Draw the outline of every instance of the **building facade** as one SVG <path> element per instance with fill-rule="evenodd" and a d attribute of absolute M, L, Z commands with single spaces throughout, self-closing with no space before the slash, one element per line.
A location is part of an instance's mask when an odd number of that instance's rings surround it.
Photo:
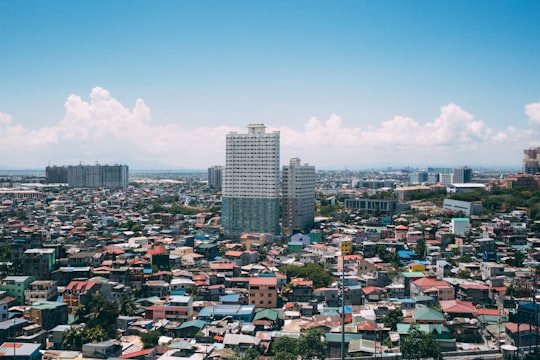
<path fill-rule="evenodd" d="M 472 179 L 472 169 L 469 167 L 465 166 L 460 168 L 455 168 L 453 172 L 453 182 L 462 184 L 465 183 L 470 183 Z"/>
<path fill-rule="evenodd" d="M 208 186 L 214 190 L 215 191 L 221 191 L 222 187 L 222 179 L 223 167 L 221 166 L 213 166 L 209 168 L 208 169 Z"/>
<path fill-rule="evenodd" d="M 264 124 L 250 124 L 248 128 L 248 134 L 229 133 L 226 137 L 226 160 L 222 188 L 222 222 L 226 236 L 238 236 L 245 232 L 280 234 L 279 213 L 280 200 L 279 196 L 280 184 L 279 170 L 280 158 L 280 132 L 266 133 Z"/>
<path fill-rule="evenodd" d="M 67 183 L 71 187 L 96 188 L 104 187 L 111 188 L 127 188 L 128 184 L 129 169 L 127 165 L 82 165 L 58 166 L 46 166 L 46 177 L 47 183 Z"/>
<path fill-rule="evenodd" d="M 282 224 L 282 234 L 290 235 L 296 230 L 308 230 L 313 227 L 315 212 L 315 167 L 307 164 L 302 165 L 299 158 L 292 158 L 288 166 L 283 166 L 282 181 L 282 214 L 281 218 Z"/>
<path fill-rule="evenodd" d="M 540 147 L 533 147 L 524 150 L 523 167 L 524 173 L 529 174 L 535 175 L 536 173 L 540 172 Z"/>

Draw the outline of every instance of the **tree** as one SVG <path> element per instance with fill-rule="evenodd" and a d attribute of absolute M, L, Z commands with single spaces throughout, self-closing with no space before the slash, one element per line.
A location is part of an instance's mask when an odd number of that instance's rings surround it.
<path fill-rule="evenodd" d="M 422 258 L 424 258 L 426 255 L 426 249 L 427 249 L 426 245 L 426 241 L 424 238 L 420 238 L 419 240 L 418 238 L 415 248 L 415 253 Z"/>
<path fill-rule="evenodd" d="M 396 308 L 387 312 L 383 319 L 384 325 L 384 326 L 389 328 L 393 331 L 397 331 L 397 324 L 401 322 L 403 319 L 403 313 L 401 309 L 400 308 Z"/>
<path fill-rule="evenodd" d="M 470 278 L 471 274 L 471 271 L 468 269 L 461 269 L 457 271 L 456 276 L 457 278 L 466 279 Z"/>
<path fill-rule="evenodd" d="M 98 292 L 92 294 L 91 298 L 87 305 L 79 305 L 76 313 L 79 323 L 85 323 L 88 328 L 96 328 L 98 327 L 102 329 L 108 338 L 116 338 L 116 320 L 119 314 L 119 309 L 116 303 L 108 301 Z"/>
<path fill-rule="evenodd" d="M 516 267 L 522 267 L 523 265 L 523 261 L 525 260 L 525 256 L 522 252 L 518 251 L 516 251 L 513 256 L 509 258 L 506 262 L 508 265 Z"/>
<path fill-rule="evenodd" d="M 300 277 L 309 280 L 313 281 L 313 287 L 318 288 L 326 286 L 330 284 L 334 281 L 334 277 L 333 277 L 324 270 L 324 268 L 317 264 L 313 263 L 308 263 L 301 266 L 293 265 L 286 265 L 281 267 L 280 271 L 286 275 L 289 279 L 294 278 Z"/>
<path fill-rule="evenodd" d="M 84 325 L 75 325 L 66 330 L 63 336 L 63 343 L 65 348 L 69 350 L 81 350 L 83 344 L 96 342 L 100 342 L 108 338 L 104 330 L 100 327 L 95 327 L 91 328 L 83 324 Z"/>
<path fill-rule="evenodd" d="M 160 339 L 161 333 L 158 331 L 152 330 L 145 333 L 141 333 L 140 337 L 142 342 L 145 349 L 154 347 L 158 345 L 159 337 Z"/>
<path fill-rule="evenodd" d="M 303 359 L 324 359 L 327 347 L 323 336 L 324 334 L 322 329 L 310 329 L 302 333 L 303 334 L 297 339 L 295 339 L 285 336 L 275 339 L 270 348 L 275 360 L 296 360 L 299 356 Z"/>
<path fill-rule="evenodd" d="M 416 360 L 432 358 L 433 359 L 441 359 L 441 353 L 439 345 L 433 334 L 420 331 L 417 325 L 413 323 L 410 327 L 407 335 L 403 336 L 400 340 L 400 349 L 402 353 L 402 357 L 405 359 L 409 359 Z"/>
<path fill-rule="evenodd" d="M 286 336 L 281 336 L 273 341 L 270 348 L 271 352 L 276 356 L 281 353 L 284 354 L 289 354 L 293 355 L 297 353 L 297 343 L 296 339 Z M 285 359 L 285 357 L 282 358 Z"/>
<path fill-rule="evenodd" d="M 299 354 L 304 359 L 324 359 L 327 347 L 324 338 L 324 333 L 322 329 L 314 328 L 306 331 L 301 335 L 297 342 L 297 347 Z"/>
<path fill-rule="evenodd" d="M 261 354 L 257 349 L 253 348 L 250 348 L 246 350 L 243 355 L 242 360 L 257 360 Z"/>
<path fill-rule="evenodd" d="M 122 302 L 121 302 L 119 311 L 120 315 L 129 316 L 135 315 L 137 311 L 137 306 L 129 296 L 125 295 L 122 299 Z"/>

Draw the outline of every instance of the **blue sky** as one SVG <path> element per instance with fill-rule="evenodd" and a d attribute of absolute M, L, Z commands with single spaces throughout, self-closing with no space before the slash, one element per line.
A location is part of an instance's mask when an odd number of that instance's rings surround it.
<path fill-rule="evenodd" d="M 264 123 L 272 130 L 281 131 L 282 164 L 294 155 L 320 168 L 360 168 L 384 166 L 521 166 L 523 148 L 540 145 L 540 20 L 540 1 L 197 1 L 22 1 L 0 1 L 0 146 L 14 150 L 0 162 L 0 168 L 44 167 L 48 162 L 60 165 L 83 162 L 126 163 L 133 168 L 181 168 L 200 169 L 224 162 L 224 137 L 228 131 L 243 131 L 248 123 Z"/>

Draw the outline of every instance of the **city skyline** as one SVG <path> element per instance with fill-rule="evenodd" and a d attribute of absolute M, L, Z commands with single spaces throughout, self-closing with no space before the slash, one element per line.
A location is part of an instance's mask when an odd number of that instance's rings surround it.
<path fill-rule="evenodd" d="M 7 154 L 0 163 L 0 169 L 43 168 L 48 165 L 91 164 L 127 164 L 134 169 L 202 169 L 225 163 L 225 136 L 232 131 L 242 132 L 249 123 L 264 123 L 269 131 L 280 131 L 282 165 L 295 156 L 321 169 L 448 166 L 453 167 L 522 167 L 523 149 L 540 145 L 540 49 L 538 42 L 540 2 L 532 1 L 511 2 L 427 1 L 344 1 L 336 4 L 324 1 L 304 1 L 275 3 L 239 1 L 174 2 L 117 1 L 69 2 L 61 0 L 53 2 L 27 1 L 0 3 L 0 38 L 5 56 L 0 59 L 0 143 Z"/>

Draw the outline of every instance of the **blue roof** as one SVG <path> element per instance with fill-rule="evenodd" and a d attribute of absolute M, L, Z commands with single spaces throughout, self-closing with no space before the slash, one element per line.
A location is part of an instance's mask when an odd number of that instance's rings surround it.
<path fill-rule="evenodd" d="M 414 252 L 407 250 L 398 250 L 397 253 L 400 258 L 410 258 L 414 253 Z"/>
<path fill-rule="evenodd" d="M 255 305 L 242 305 L 238 311 L 238 312 L 239 315 L 244 314 L 248 315 L 246 314 L 254 313 L 255 309 Z"/>
<path fill-rule="evenodd" d="M 219 301 L 224 302 L 233 303 L 237 303 L 239 302 L 240 294 L 225 294 L 227 295 L 222 295 L 219 297 Z"/>
<path fill-rule="evenodd" d="M 416 301 L 417 300 L 408 298 L 404 298 L 402 299 L 398 299 L 399 302 L 404 303 L 416 303 Z"/>

